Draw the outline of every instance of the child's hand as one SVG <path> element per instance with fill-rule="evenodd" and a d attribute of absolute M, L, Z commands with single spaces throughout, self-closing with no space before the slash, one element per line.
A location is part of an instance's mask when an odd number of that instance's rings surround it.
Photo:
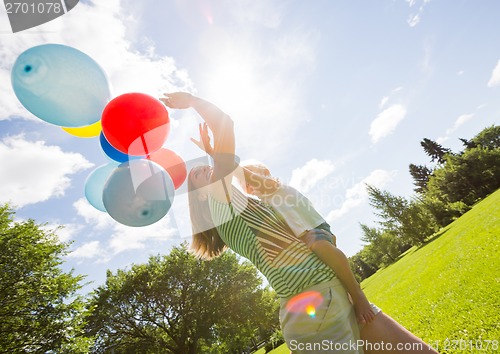
<path fill-rule="evenodd" d="M 201 150 L 205 151 L 208 155 L 213 156 L 213 148 L 210 143 L 210 138 L 207 123 L 203 123 L 202 125 L 200 122 L 199 127 L 200 140 L 199 141 L 191 137 L 191 141 L 197 145 Z"/>
<path fill-rule="evenodd" d="M 371 322 L 375 319 L 375 315 L 369 303 L 365 297 L 363 295 L 363 298 L 359 300 L 354 302 L 354 307 L 356 315 L 358 322 L 361 326 L 363 326 Z"/>

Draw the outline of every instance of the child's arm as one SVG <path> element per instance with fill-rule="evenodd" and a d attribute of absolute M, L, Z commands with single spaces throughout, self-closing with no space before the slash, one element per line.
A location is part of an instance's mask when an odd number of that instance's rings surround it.
<path fill-rule="evenodd" d="M 324 240 L 319 240 L 310 244 L 311 250 L 327 265 L 334 271 L 341 282 L 351 296 L 359 323 L 363 324 L 371 322 L 375 316 L 367 299 L 350 268 L 348 260 L 344 253 L 336 247 L 331 242 Z"/>

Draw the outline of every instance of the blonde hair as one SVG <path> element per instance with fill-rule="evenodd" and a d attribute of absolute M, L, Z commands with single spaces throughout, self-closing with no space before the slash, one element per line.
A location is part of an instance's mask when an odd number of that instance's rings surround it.
<path fill-rule="evenodd" d="M 268 177 L 271 177 L 271 174 L 269 168 L 263 163 L 259 161 L 254 159 L 250 159 L 250 160 L 241 161 L 240 166 L 245 168 L 256 174 L 261 175 Z"/>
<path fill-rule="evenodd" d="M 263 163 L 255 159 L 251 159 L 240 162 L 240 166 L 245 169 L 248 170 L 254 174 L 268 178 L 280 183 L 279 179 L 272 176 L 270 171 L 268 167 Z M 239 176 L 236 177 L 241 187 L 247 194 L 262 197 L 262 194 L 258 192 L 253 187 L 252 190 L 254 192 L 250 192 L 248 183 L 245 181 L 245 177 L 243 175 L 243 179 Z"/>
<path fill-rule="evenodd" d="M 190 176 L 188 174 L 188 198 L 192 231 L 192 242 L 190 246 L 191 252 L 201 259 L 208 260 L 212 259 L 222 254 L 227 248 L 227 246 L 221 238 L 212 218 L 208 203 L 208 200 L 199 200 L 198 193 L 191 180 Z"/>

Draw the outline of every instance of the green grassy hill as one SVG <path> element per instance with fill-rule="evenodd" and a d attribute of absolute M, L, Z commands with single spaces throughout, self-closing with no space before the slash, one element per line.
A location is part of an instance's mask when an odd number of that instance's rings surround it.
<path fill-rule="evenodd" d="M 489 353 L 500 352 L 499 342 L 500 338 L 500 189 L 479 203 L 471 210 L 441 231 L 423 247 L 411 249 L 395 263 L 366 279 L 361 285 L 370 300 L 408 329 L 435 347 L 438 346 L 441 353 Z M 290 352 L 283 346 L 270 353 L 277 354 Z"/>

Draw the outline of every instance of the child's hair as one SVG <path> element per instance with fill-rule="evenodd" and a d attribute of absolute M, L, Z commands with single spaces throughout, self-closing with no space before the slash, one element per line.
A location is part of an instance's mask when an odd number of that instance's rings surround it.
<path fill-rule="evenodd" d="M 269 168 L 263 163 L 259 161 L 254 159 L 250 159 L 250 160 L 241 161 L 240 166 L 245 168 L 256 174 L 268 177 L 271 177 L 271 174 Z"/>
<path fill-rule="evenodd" d="M 257 175 L 263 176 L 268 178 L 274 180 L 279 183 L 279 180 L 271 175 L 269 168 L 263 163 L 255 159 L 251 159 L 240 162 L 240 166 L 245 169 Z M 259 194 L 255 188 L 250 188 L 248 183 L 243 179 L 243 181 L 240 175 L 237 179 L 242 189 L 248 194 L 261 197 L 263 195 Z"/>

